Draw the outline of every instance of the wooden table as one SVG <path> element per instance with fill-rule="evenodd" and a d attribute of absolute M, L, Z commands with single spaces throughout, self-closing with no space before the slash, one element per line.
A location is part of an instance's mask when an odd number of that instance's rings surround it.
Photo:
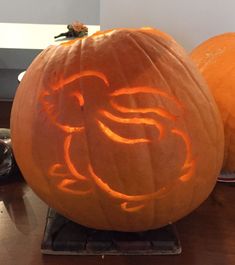
<path fill-rule="evenodd" d="M 111 265 L 129 265 L 144 264 L 149 265 L 153 264 L 170 265 L 235 265 L 235 186 L 231 186 L 223 184 L 218 184 L 208 199 L 196 210 L 192 214 L 177 222 L 177 228 L 179 232 L 183 249 L 182 254 L 177 256 L 105 256 L 103 260 L 100 256 L 93 257 L 91 256 L 54 256 L 42 255 L 40 252 L 40 246 L 43 234 L 47 210 L 47 206 L 34 193 L 27 185 L 24 181 L 17 180 L 10 183 L 0 183 L 0 240 L 1 244 L 0 251 L 0 265 L 40 265 L 44 264 L 59 265 L 69 265 L 78 264 L 93 265 L 98 264 Z"/>

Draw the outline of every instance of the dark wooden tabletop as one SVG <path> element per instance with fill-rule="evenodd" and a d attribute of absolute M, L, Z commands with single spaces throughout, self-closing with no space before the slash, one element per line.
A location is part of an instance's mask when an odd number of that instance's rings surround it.
<path fill-rule="evenodd" d="M 47 205 L 39 199 L 23 180 L 16 180 L 9 183 L 0 183 L 0 265 L 44 265 L 42 264 L 60 265 L 87 264 L 85 265 L 108 264 L 116 265 L 123 264 L 134 265 L 138 264 L 185 265 L 235 265 L 235 186 L 230 186 L 227 184 L 217 184 L 213 192 L 207 200 L 196 210 L 188 216 L 177 222 L 176 226 L 180 236 L 183 250 L 182 254 L 175 256 L 106 256 L 103 258 L 99 256 L 56 256 L 42 255 L 40 251 L 40 246 L 43 234 L 45 224 L 47 209 Z"/>
<path fill-rule="evenodd" d="M 189 215 L 176 223 L 177 228 L 181 241 L 183 251 L 182 254 L 175 256 L 106 256 L 103 258 L 99 256 L 57 256 L 41 255 L 40 248 L 45 225 L 47 210 L 47 205 L 39 199 L 23 180 L 15 180 L 6 184 L 0 181 L 0 265 L 73 265 L 77 264 L 92 265 L 102 264 L 107 265 L 139 265 L 144 264 L 149 265 L 153 264 L 168 265 L 235 265 L 235 185 L 231 185 L 218 183 L 210 196 L 199 208 Z M 8 127 L 11 106 L 11 102 L 3 102 L 0 106 L 0 127 Z"/>

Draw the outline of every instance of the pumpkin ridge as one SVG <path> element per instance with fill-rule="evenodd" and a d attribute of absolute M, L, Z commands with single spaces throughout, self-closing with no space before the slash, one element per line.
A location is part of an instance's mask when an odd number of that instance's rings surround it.
<path fill-rule="evenodd" d="M 201 88 L 201 86 L 195 79 L 192 75 L 192 74 L 184 64 L 180 58 L 171 50 L 169 49 L 163 44 L 161 42 L 150 36 L 149 36 L 143 32 L 143 34 L 147 35 L 151 40 L 159 44 L 168 51 L 169 51 L 170 54 L 173 55 L 178 62 L 180 62 L 180 64 L 185 71 L 191 79 L 195 84 L 198 89 L 199 87 L 199 90 L 204 97 L 205 100 L 207 104 L 212 100 L 213 102 L 214 100 L 212 96 L 210 100 L 209 99 Z M 214 124 L 218 125 L 217 124 L 216 121 L 215 114 L 216 113 L 212 112 L 211 117 L 213 117 Z M 192 95 L 189 95 L 189 93 L 187 93 L 187 96 L 191 97 L 191 102 L 193 102 L 193 105 L 198 109 L 198 107 L 192 99 Z M 201 119 L 202 123 L 203 121 L 204 127 L 206 127 L 206 123 L 203 117 L 203 119 Z M 211 134 L 210 136 L 208 131 L 207 130 L 208 138 L 211 139 L 212 139 Z M 200 110 L 198 110 L 198 112 L 201 117 L 202 117 Z M 217 133 L 216 140 L 217 141 L 218 139 L 218 135 Z M 218 130 L 214 130 L 212 131 L 216 131 Z"/>
<path fill-rule="evenodd" d="M 125 82 L 128 88 L 130 85 L 123 71 L 121 62 L 120 61 L 119 56 L 117 54 L 117 49 L 116 49 L 114 40 L 112 39 L 113 37 L 112 35 L 111 39 L 110 44 L 109 44 L 111 48 L 111 52 L 118 66 L 117 68 L 118 70 L 118 74 L 119 72 Z M 127 191 L 123 181 L 121 178 L 120 179 L 119 177 L 122 189 L 126 194 L 127 192 Z M 115 163 L 116 168 L 117 168 L 118 176 L 120 176 L 121 175 L 116 165 Z M 128 217 L 127 213 L 125 215 L 128 222 Z M 134 102 L 135 107 L 136 106 L 136 102 Z M 139 117 L 139 115 L 136 116 Z"/>
<path fill-rule="evenodd" d="M 51 65 L 53 61 L 56 56 L 59 49 L 59 46 L 51 46 L 51 50 L 52 48 L 53 50 L 52 54 L 49 53 L 44 56 L 43 61 L 44 63 L 45 61 L 44 70 L 47 73 L 51 73 L 52 69 L 51 70 L 52 66 Z M 45 81 L 45 79 L 48 77 L 46 76 L 42 76 L 42 82 L 47 89 L 48 85 Z M 37 63 L 37 57 L 35 62 L 34 60 L 33 62 Z M 27 75 L 27 72 L 26 73 Z"/>
<path fill-rule="evenodd" d="M 180 61 L 180 63 L 185 70 L 185 71 L 199 88 L 200 88 L 200 91 L 207 100 L 208 101 L 210 101 L 210 98 L 209 100 L 208 95 L 206 95 L 204 90 L 201 89 L 201 85 L 200 84 L 194 77 L 189 69 L 184 63 L 180 57 L 176 55 L 176 53 L 170 48 L 169 48 L 163 43 L 157 39 L 149 35 L 144 32 L 140 32 L 140 34 L 144 34 L 145 35 L 149 38 L 153 40 L 155 42 L 156 42 L 165 49 L 172 55 L 176 58 L 179 63 Z"/>
<path fill-rule="evenodd" d="M 162 72 L 156 65 L 151 58 L 145 49 L 141 46 L 139 47 L 142 49 L 143 49 L 145 53 L 148 57 L 154 67 L 154 69 L 156 69 L 159 74 L 164 82 L 165 82 L 167 87 L 170 91 L 172 93 L 173 93 L 173 97 L 175 97 L 178 101 L 178 97 L 174 94 L 168 82 Z M 168 51 L 168 50 L 160 41 L 154 40 L 156 39 L 150 36 L 146 32 L 140 31 L 142 32 L 137 32 L 136 36 L 137 35 L 138 37 L 138 35 L 142 37 L 143 34 L 144 36 L 149 38 L 152 41 L 158 44 L 161 48 L 166 48 L 164 49 Z M 155 49 L 156 49 L 154 45 L 153 47 Z"/>
<path fill-rule="evenodd" d="M 164 79 L 162 80 L 166 80 L 166 78 L 164 76 L 161 72 L 160 69 L 157 68 L 155 64 L 152 60 L 147 51 L 132 37 L 134 40 L 136 44 L 136 46 L 137 44 L 142 51 L 143 49 L 143 53 L 144 52 L 151 63 L 157 70 L 160 74 L 160 76 Z M 176 96 L 174 95 L 173 95 L 179 103 L 180 105 L 180 102 Z M 166 82 L 168 87 L 171 88 L 170 87 L 167 82 L 168 81 L 164 81 Z M 187 126 L 185 122 L 184 123 L 185 128 L 187 128 Z M 188 131 L 189 131 L 188 129 L 186 130 L 188 135 L 189 135 Z M 171 93 L 172 93 L 172 91 L 170 88 Z"/>
<path fill-rule="evenodd" d="M 36 64 L 37 62 L 37 60 L 42 60 L 44 64 L 45 62 L 44 69 L 46 69 L 49 65 L 57 51 L 55 47 L 53 46 L 51 46 L 49 50 L 41 55 L 44 55 L 39 57 L 31 64 Z M 54 195 L 56 199 L 57 197 L 57 196 L 53 189 L 49 179 L 46 176 L 46 174 L 43 174 L 43 178 L 44 180 L 47 184 L 49 193 L 55 194 Z M 58 200 L 55 200 L 55 206 L 59 208 L 59 209 L 63 209 L 67 215 L 67 211 L 59 202 L 58 204 Z M 41 162 L 43 160 L 37 160 L 36 165 L 39 168 L 44 168 Z M 22 99 L 20 96 L 20 100 L 21 98 L 23 103 L 24 100 L 24 96 L 25 98 L 27 97 L 27 93 L 24 92 Z M 38 113 L 34 112 L 33 120 L 36 120 L 38 115 Z M 43 76 L 40 76 L 40 83 L 44 83 L 44 79 Z M 38 97 L 39 91 L 36 92 L 35 98 Z M 52 58 L 50 53 L 51 49 L 53 49 Z M 31 145 L 32 153 L 32 154 L 34 153 L 33 149 L 33 145 Z M 20 113 L 18 110 L 18 115 L 20 115 Z M 26 73 L 26 79 L 27 77 L 27 71 Z M 31 137 L 31 141 L 33 142 L 33 140 Z M 50 59 L 47 58 L 49 57 Z M 22 81 L 24 81 L 23 79 Z M 37 89 L 39 90 L 41 89 Z M 47 194 L 46 196 L 48 196 Z"/>
<path fill-rule="evenodd" d="M 153 192 L 155 192 L 158 190 L 157 187 L 156 180 L 154 176 L 153 169 L 153 162 L 152 155 L 150 155 L 150 146 L 147 144 L 146 148 L 149 150 L 147 159 L 151 158 L 150 161 L 151 180 L 153 188 Z M 155 214 L 155 206 L 156 200 L 150 200 L 148 209 L 149 213 L 151 210 L 151 215 L 149 223 L 149 227 L 151 227 L 155 220 L 154 218 Z M 129 31 L 128 37 L 135 45 L 139 50 L 141 54 L 143 53 L 145 54 L 144 50 L 140 47 L 139 43 L 133 38 L 134 33 L 131 31 L 130 33 Z M 136 99 L 135 101 L 135 97 L 132 97 L 133 102 L 134 100 L 134 104 L 138 109 L 138 105 Z M 143 126 L 143 130 L 145 135 L 146 140 L 147 139 L 146 126 Z M 155 98 L 159 99 L 159 97 L 155 96 Z M 140 117 L 140 114 L 138 114 L 138 117 Z M 150 61 L 151 63 L 151 59 L 149 57 Z M 160 99 L 162 102 L 161 98 L 160 96 Z M 131 85 L 127 86 L 130 87 L 130 86 Z"/>
<path fill-rule="evenodd" d="M 168 82 L 166 82 L 166 78 L 164 78 L 163 74 L 161 72 L 157 67 L 148 54 L 140 44 L 136 40 L 133 36 L 134 36 L 133 32 L 132 34 L 129 34 L 128 37 L 131 38 L 136 45 L 145 55 L 146 53 L 146 55 L 150 62 L 154 67 L 160 75 L 167 84 L 167 87 L 169 87 L 169 86 Z M 199 109 L 195 103 L 194 104 L 194 105 L 198 110 L 200 116 L 200 120 L 203 120 Z M 192 203 L 194 196 L 193 198 L 193 194 L 192 193 L 191 200 L 189 203 L 187 208 L 189 208 Z M 193 193 L 195 193 L 196 185 L 195 186 L 196 180 L 195 178 L 194 182 Z M 196 85 L 197 87 L 198 85 L 198 84 L 191 76 L 191 72 L 190 75 L 189 75 Z M 167 48 L 159 42 L 157 42 L 157 43 L 162 46 L 160 47 Z M 173 54 L 176 60 L 179 60 L 179 58 Z M 188 128 L 187 130 L 187 134 L 190 135 L 189 132 Z M 186 126 L 186 124 L 184 121 L 184 126 Z M 185 65 L 180 61 L 183 66 Z M 188 72 L 188 69 L 186 69 L 186 72 Z M 154 185 L 155 187 L 155 191 L 156 189 L 156 185 Z M 177 98 L 175 95 L 173 96 Z M 208 98 L 206 98 L 207 100 L 208 102 Z M 173 92 L 172 89 L 171 92 Z M 209 137 L 208 137 L 209 139 L 211 138 Z M 192 102 L 192 97 L 191 100 Z M 154 38 L 153 40 L 155 40 Z M 153 201 L 155 201 L 154 199 Z M 138 32 L 137 33 L 138 35 Z M 201 86 L 200 87 L 201 89 Z"/>
<path fill-rule="evenodd" d="M 170 88 L 169 84 L 166 79 L 163 75 L 160 70 L 153 61 L 148 53 L 134 37 L 135 36 L 139 33 L 135 33 L 137 34 L 131 34 L 130 33 L 129 38 L 131 38 L 134 43 L 143 54 L 145 54 L 148 59 L 148 60 L 150 63 L 154 68 L 161 78 L 164 83 L 165 83 L 167 88 L 168 88 L 170 92 L 172 92 Z M 160 100 L 163 106 L 165 105 L 162 99 L 154 95 L 152 96 L 155 96 L 157 100 L 161 99 Z M 178 99 L 174 94 L 173 97 L 175 97 L 177 101 Z"/>
<path fill-rule="evenodd" d="M 127 86 L 128 87 L 130 87 L 130 85 L 122 69 L 122 66 L 118 55 L 117 54 L 116 47 L 113 47 L 116 45 L 114 45 L 115 43 L 113 39 L 111 39 L 110 44 L 109 44 L 111 48 L 111 52 L 114 58 L 117 63 L 118 67 L 117 66 L 118 70 L 118 71 L 121 75 Z"/>
<path fill-rule="evenodd" d="M 203 94 L 206 101 L 207 102 L 209 102 L 209 100 L 207 96 L 205 96 L 204 91 L 202 93 L 201 86 L 193 77 L 192 74 L 182 61 L 173 51 L 169 49 L 162 43 L 156 39 L 150 36 L 144 32 L 138 32 L 136 33 L 140 35 L 143 34 L 147 36 L 147 37 L 157 43 L 162 47 L 168 51 L 173 55 L 176 60 L 180 62 L 181 66 L 184 68 L 186 73 L 188 73 L 189 76 L 196 86 L 200 88 L 201 93 Z M 191 94 L 189 93 L 186 95 L 189 96 L 191 100 L 192 103 L 193 101 L 194 108 L 195 106 L 200 117 L 200 119 L 203 123 L 205 129 L 206 125 L 206 124 L 199 108 L 195 103 Z M 188 210 L 191 206 L 194 198 L 193 194 L 195 194 L 195 191 L 197 186 L 195 183 L 197 182 L 195 177 L 194 181 L 193 190 L 190 202 L 189 203 L 187 208 Z M 190 136 L 189 130 L 187 125 L 185 121 L 184 124 L 184 125 L 186 129 L 186 133 Z M 211 140 L 209 139 L 212 139 L 210 135 L 209 136 L 208 132 L 207 130 L 207 135 L 210 142 Z M 214 122 L 216 120 L 215 118 L 214 111 L 213 113 L 213 118 Z M 219 155 L 217 155 L 217 160 L 218 162 Z M 215 168 L 217 164 L 218 163 L 214 163 Z M 218 132 L 216 138 L 217 140 L 218 138 Z M 197 177 L 199 177 L 198 173 L 197 175 L 196 173 Z M 162 73 L 161 74 L 163 77 L 165 79 Z M 159 68 L 159 72 L 161 72 L 160 70 Z M 175 94 L 174 97 L 176 97 L 177 98 Z"/>
<path fill-rule="evenodd" d="M 165 97 L 170 100 L 174 102 L 177 106 L 178 107 L 183 109 L 184 108 L 176 95 L 175 95 L 170 87 L 169 83 L 166 80 L 166 79 L 161 71 L 156 65 L 151 58 L 151 57 L 147 51 L 142 47 L 140 43 L 138 43 L 136 39 L 133 37 L 133 33 L 132 35 L 132 39 L 138 47 L 144 53 L 148 59 L 150 63 L 154 68 L 166 85 L 166 86 L 169 90 L 169 92 L 165 92 L 164 90 L 166 89 L 162 89 L 163 93 L 167 93 L 168 95 L 166 96 L 162 95 Z M 162 105 L 165 106 L 165 104 L 161 97 L 157 97 L 156 95 L 156 99 L 161 101 Z M 167 109 L 169 108 L 165 107 L 166 110 L 169 110 Z"/>
<path fill-rule="evenodd" d="M 148 35 L 143 32 L 140 33 L 147 35 L 146 36 L 159 44 L 175 57 L 180 63 L 185 70 L 185 71 L 190 77 L 194 82 L 199 89 L 202 94 L 206 100 L 206 102 L 208 102 L 215 99 L 211 98 L 209 98 L 207 94 L 205 92 L 201 87 L 201 85 L 194 77 L 192 73 L 186 65 L 185 65 L 180 57 L 176 55 L 176 53 L 169 48 L 169 49 L 167 48 L 165 44 L 161 43 L 160 41 L 153 37 Z M 216 120 L 214 113 L 214 111 L 212 115 L 213 115 L 214 121 Z"/>
<path fill-rule="evenodd" d="M 113 225 L 113 224 L 110 219 L 108 211 L 105 208 L 102 202 L 95 189 L 94 194 L 94 195 L 96 199 L 99 203 L 98 203 L 102 212 L 103 212 L 104 219 L 105 219 L 107 224 L 108 224 L 109 229 L 115 230 L 115 228 Z M 84 51 L 86 47 L 86 43 L 88 39 L 87 37 L 81 44 L 80 55 L 80 71 L 83 70 Z M 88 154 L 89 163 L 92 164 L 92 160 L 91 151 L 89 145 L 89 138 L 87 130 L 87 127 L 84 131 L 84 133 L 86 140 L 86 147 Z M 86 125 L 86 119 L 84 115 L 84 125 Z M 84 91 L 83 87 L 82 89 L 82 93 Z"/>
<path fill-rule="evenodd" d="M 135 36 L 139 33 L 137 32 L 133 32 L 135 33 L 130 33 L 128 37 L 130 38 L 135 45 L 140 51 L 142 53 L 146 56 L 149 62 L 154 68 L 157 73 L 158 73 L 162 80 L 166 85 L 169 90 L 171 91 L 170 87 L 168 83 L 164 77 L 161 72 L 155 64 L 147 52 L 135 38 L 134 36 Z M 154 191 L 158 191 L 157 186 L 156 180 L 154 177 L 153 168 L 153 162 L 152 155 L 150 155 L 148 156 L 152 158 L 150 159 L 151 163 L 151 169 L 152 175 L 151 173 L 153 186 L 154 187 Z M 155 221 L 155 216 L 154 212 L 156 211 L 156 200 L 151 200 L 151 206 L 152 212 L 151 217 L 152 215 L 151 222 L 151 226 L 149 227 L 152 227 L 152 225 Z M 157 96 L 155 96 L 157 102 L 160 98 L 160 100 L 163 106 L 165 105 L 161 97 Z M 148 146 L 149 152 L 150 154 L 150 146 Z M 145 130 L 145 135 L 146 133 L 146 128 Z"/>
<path fill-rule="evenodd" d="M 96 189 L 93 193 L 96 199 L 99 203 L 100 208 L 103 213 L 103 215 L 105 218 L 106 222 L 108 225 L 109 229 L 115 230 L 115 228 L 109 218 L 109 214 L 106 210 L 102 203 L 101 199 L 100 198 L 97 194 Z M 84 133 L 84 134 L 86 138 L 86 145 L 88 153 L 89 163 L 92 164 L 91 153 L 91 151 L 89 147 L 89 140 L 88 140 L 89 138 L 87 134 L 87 130 L 85 128 Z M 84 119 L 84 124 L 86 124 L 86 119 Z M 94 189 L 94 184 L 93 187 Z"/>

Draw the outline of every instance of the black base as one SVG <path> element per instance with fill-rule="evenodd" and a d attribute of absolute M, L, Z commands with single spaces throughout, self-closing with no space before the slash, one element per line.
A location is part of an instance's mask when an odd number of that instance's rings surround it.
<path fill-rule="evenodd" d="M 222 171 L 219 176 L 218 178 L 218 182 L 228 183 L 232 185 L 235 185 L 235 173 L 233 172 L 224 172 Z"/>
<path fill-rule="evenodd" d="M 75 223 L 56 213 L 53 209 L 49 208 L 47 218 L 44 235 L 41 247 L 41 252 L 44 254 L 61 255 L 173 255 L 181 253 L 181 245 L 174 225 L 169 225 L 163 228 L 139 233 L 121 232 L 97 230 L 88 228 Z"/>

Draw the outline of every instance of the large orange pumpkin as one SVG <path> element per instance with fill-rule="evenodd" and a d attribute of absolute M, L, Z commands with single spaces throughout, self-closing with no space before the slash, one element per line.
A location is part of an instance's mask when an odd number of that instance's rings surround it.
<path fill-rule="evenodd" d="M 139 231 L 157 228 L 179 219 L 189 213 L 205 200 L 213 188 L 222 163 L 223 137 L 222 123 L 215 104 L 199 74 L 184 51 L 170 36 L 150 28 L 141 29 L 118 29 L 97 33 L 93 36 L 73 41 L 64 45 L 49 47 L 36 58 L 27 71 L 18 89 L 14 102 L 11 121 L 12 139 L 16 159 L 28 183 L 37 194 L 51 206 L 67 217 L 83 225 L 100 229 L 126 231 Z"/>
<path fill-rule="evenodd" d="M 224 125 L 225 144 L 223 170 L 229 172 L 235 172 L 235 59 L 235 33 L 224 33 L 226 34 L 219 35 L 209 39 L 201 44 L 192 51 L 191 56 L 207 82 L 210 89 L 214 97 L 220 111 Z"/>

